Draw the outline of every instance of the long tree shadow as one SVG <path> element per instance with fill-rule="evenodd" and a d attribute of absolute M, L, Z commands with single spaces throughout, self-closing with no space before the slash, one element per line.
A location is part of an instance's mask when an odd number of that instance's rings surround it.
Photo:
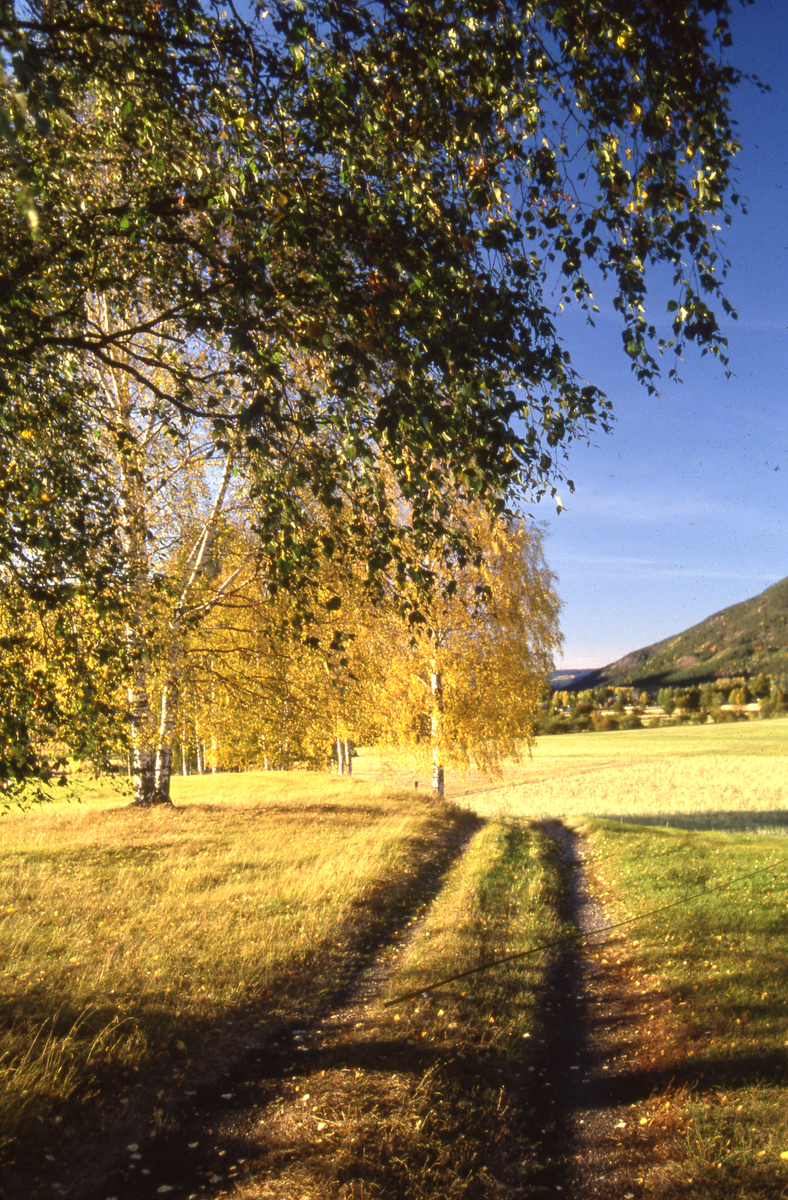
<path fill-rule="evenodd" d="M 711 810 L 692 812 L 667 812 L 630 814 L 619 812 L 599 815 L 598 820 L 641 826 L 655 826 L 695 832 L 714 831 L 738 833 L 761 833 L 773 836 L 788 836 L 788 810 Z"/>
<path fill-rule="evenodd" d="M 480 822 L 471 822 L 451 845 L 435 846 L 412 881 L 389 900 L 389 923 L 360 941 L 354 968 L 315 1012 L 292 1006 L 289 1019 L 267 1023 L 264 1036 L 215 1079 L 168 1107 L 151 1134 L 131 1140 L 96 1188 L 74 1185 L 72 1200 L 147 1200 L 167 1190 L 174 1198 L 218 1196 L 253 1167 L 256 1187 L 297 1178 L 310 1194 L 337 1195 L 360 1179 L 376 1196 L 410 1200 L 417 1175 L 425 1196 L 449 1161 L 469 1198 L 525 1192 L 530 1199 L 587 1193 L 593 1162 L 584 1164 L 579 1122 L 595 1112 L 638 1103 L 673 1087 L 704 1091 L 773 1079 L 786 1086 L 786 1055 L 713 1053 L 698 1040 L 691 1057 L 671 1066 L 621 1067 L 637 1037 L 645 996 L 625 991 L 602 1008 L 595 999 L 603 989 L 615 989 L 616 979 L 572 944 L 557 952 L 539 987 L 539 1037 L 527 1042 L 523 1053 L 485 1041 L 456 1053 L 450 1037 L 436 1044 L 422 1039 L 417 1028 L 397 1027 L 381 1018 L 380 1026 L 335 1036 L 323 1024 L 328 1013 L 350 1000 L 372 953 L 396 940 L 428 894 L 438 891 L 445 875 Z M 558 907 L 561 920 L 588 933 L 607 924 L 586 886 L 577 836 L 555 823 L 547 828 L 558 840 L 566 878 Z M 404 1099 L 418 1094 L 418 1080 L 430 1077 L 430 1092 L 442 1099 L 430 1111 L 430 1138 L 420 1137 Z M 614 1073 L 604 1070 L 613 1056 L 620 1062 Z M 449 992 L 446 998 L 457 1003 L 462 993 Z M 293 978 L 281 982 L 293 995 Z M 241 1012 L 229 1016 L 249 1026 Z M 204 1036 L 222 1036 L 214 1026 Z"/>
<path fill-rule="evenodd" d="M 424 844 L 415 871 L 384 880 L 365 897 L 363 909 L 346 929 L 337 930 L 336 945 L 344 944 L 341 955 L 324 946 L 271 984 L 267 996 L 226 1011 L 219 1020 L 179 1024 L 183 1041 L 200 1048 L 195 1058 L 202 1059 L 212 1080 L 189 1087 L 189 1071 L 180 1052 L 169 1049 L 152 1052 L 134 1080 L 112 1074 L 111 1063 L 102 1075 L 100 1103 L 89 1102 L 81 1115 L 63 1114 L 44 1134 L 26 1138 L 2 1176 L 8 1200 L 27 1200 L 37 1194 L 50 1194 L 51 1179 L 62 1181 L 64 1171 L 50 1162 L 60 1163 L 74 1141 L 83 1145 L 81 1159 L 70 1172 L 75 1182 L 59 1194 L 79 1200 L 106 1200 L 108 1178 L 112 1193 L 122 1200 L 158 1194 L 154 1185 L 169 1187 L 174 1163 L 186 1182 L 176 1185 L 188 1195 L 214 1159 L 201 1151 L 213 1122 L 228 1111 L 228 1106 L 268 1103 L 280 1083 L 298 1071 L 290 1061 L 295 1032 L 317 1028 L 326 1013 L 348 1001 L 371 958 L 387 945 L 397 945 L 414 918 L 440 888 L 447 873 L 483 821 L 464 810 L 448 810 L 443 827 Z M 22 997 L 4 1007 L 3 1019 L 9 1023 L 29 1017 L 29 1001 Z M 77 1016 L 64 1007 L 61 1013 L 38 1013 L 41 1024 L 76 1025 Z M 167 1013 L 149 1008 L 145 1017 L 155 1023 L 167 1021 Z M 137 1113 L 137 1132 L 118 1106 L 124 1101 L 127 1114 Z M 102 1016 L 97 1010 L 83 1031 L 94 1037 L 93 1024 Z M 122 1144 L 135 1145 L 135 1150 L 124 1156 Z M 179 1086 L 173 1085 L 173 1074 L 180 1076 Z"/>
<path fill-rule="evenodd" d="M 589 889 L 581 858 L 579 837 L 558 822 L 545 822 L 544 827 L 556 841 L 565 874 L 565 886 L 557 909 L 563 923 L 582 932 L 584 940 L 560 948 L 546 976 L 539 1007 L 543 1038 L 536 1067 L 542 1087 L 534 1096 L 534 1113 L 541 1116 L 542 1157 L 534 1175 L 535 1195 L 556 1193 L 605 1195 L 598 1178 L 605 1154 L 599 1143 L 615 1144 L 609 1115 L 673 1090 L 692 1092 L 696 1096 L 767 1082 L 782 1088 L 788 1087 L 788 1051 L 711 1050 L 708 1037 L 702 1030 L 686 1030 L 685 1044 L 660 1060 L 658 1048 L 646 1066 L 626 1065 L 644 1059 L 644 1015 L 659 997 L 632 987 L 620 967 L 594 961 L 586 949 L 597 942 L 610 940 L 605 916 Z M 589 1139 L 589 1126 L 597 1126 Z"/>
<path fill-rule="evenodd" d="M 533 1183 L 535 1194 L 555 1194 L 560 1190 L 572 1195 L 577 1181 L 572 1165 L 577 1153 L 578 1082 L 581 1077 L 594 1080 L 589 1090 L 597 1093 L 597 1104 L 606 1103 L 606 1087 L 592 1067 L 590 1041 L 592 1019 L 584 982 L 585 964 L 580 946 L 571 942 L 558 950 L 546 974 L 540 998 L 538 1023 L 543 1033 L 535 1067 L 536 1080 L 532 1106 L 533 1118 L 537 1124 L 541 1152 Z M 602 914 L 595 910 L 586 886 L 578 851 L 579 837 L 559 822 L 544 822 L 544 830 L 555 840 L 564 878 L 556 913 L 564 926 L 586 932 L 605 923 Z"/>
<path fill-rule="evenodd" d="M 566 983 L 566 962 L 556 965 L 543 990 L 543 1007 L 553 1025 L 535 1055 L 517 1061 L 491 1044 L 452 1058 L 445 1045 L 431 1045 L 413 1034 L 362 1037 L 345 1043 L 324 1042 L 318 1027 L 284 1035 L 267 1054 L 252 1054 L 244 1064 L 245 1081 L 229 1080 L 197 1092 L 175 1126 L 126 1155 L 107 1184 L 118 1200 L 148 1200 L 168 1186 L 175 1200 L 194 1194 L 207 1198 L 222 1194 L 232 1178 L 242 1179 L 246 1163 L 265 1161 L 265 1180 L 274 1184 L 293 1170 L 320 1195 L 338 1195 L 353 1181 L 362 1181 L 371 1194 L 399 1199 L 411 1196 L 414 1177 L 434 1175 L 450 1155 L 457 1174 L 467 1173 L 467 1197 L 488 1197 L 525 1185 L 529 1200 L 584 1193 L 576 1162 L 578 1113 L 639 1102 L 672 1086 L 690 1085 L 697 1091 L 769 1078 L 777 1065 L 769 1056 L 745 1055 L 724 1062 L 713 1055 L 701 1056 L 677 1070 L 631 1070 L 584 1085 L 582 1075 L 572 1079 L 575 1055 L 588 1076 L 600 1065 L 589 1052 L 594 1037 L 582 1002 L 559 1006 L 554 988 Z M 396 1080 L 414 1081 L 427 1077 L 444 1102 L 426 1142 L 415 1137 L 402 1113 L 402 1092 L 387 1085 Z M 320 1128 L 348 1101 L 335 1087 L 340 1079 L 350 1079 L 362 1115 L 348 1113 L 339 1133 L 328 1144 Z M 285 1093 L 299 1120 L 277 1121 L 277 1101 Z M 507 1100 L 505 1120 L 496 1113 L 496 1099 L 505 1085 Z M 583 1018 L 575 1030 L 560 1023 L 570 1014 Z M 78 1200 L 103 1200 L 107 1187 L 84 1197 Z M 617 1033 L 626 1039 L 629 1021 L 618 1022 Z M 300 1110 L 298 1092 L 311 1102 Z"/>

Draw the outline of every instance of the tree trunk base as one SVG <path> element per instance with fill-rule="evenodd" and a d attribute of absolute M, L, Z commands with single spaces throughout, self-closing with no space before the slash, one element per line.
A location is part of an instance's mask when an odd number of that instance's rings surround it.
<path fill-rule="evenodd" d="M 148 796 L 135 798 L 130 803 L 129 807 L 135 807 L 143 809 L 147 809 L 155 807 L 174 807 L 170 797 L 157 792 Z"/>

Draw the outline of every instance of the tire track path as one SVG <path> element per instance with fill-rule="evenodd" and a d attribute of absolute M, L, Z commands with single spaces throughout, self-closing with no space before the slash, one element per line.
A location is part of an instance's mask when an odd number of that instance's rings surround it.
<path fill-rule="evenodd" d="M 449 872 L 483 822 L 464 813 L 459 820 L 430 844 L 405 896 L 400 901 L 395 923 L 388 922 L 383 933 L 373 933 L 363 945 L 363 954 L 349 979 L 317 1018 L 303 1025 L 281 1025 L 269 1033 L 264 1045 L 251 1045 L 241 1061 L 232 1065 L 221 1078 L 195 1092 L 169 1115 L 163 1129 L 129 1144 L 113 1165 L 100 1173 L 83 1171 L 67 1186 L 38 1192 L 42 1196 L 57 1196 L 65 1200 L 151 1200 L 166 1195 L 177 1200 L 217 1197 L 244 1177 L 245 1164 L 258 1153 L 262 1129 L 278 1102 L 297 1104 L 298 1080 L 343 1057 L 343 1044 L 360 1034 L 374 1039 L 378 996 L 397 959 L 416 937 L 430 907 L 440 893 Z"/>
<path fill-rule="evenodd" d="M 586 935 L 582 943 L 563 946 L 546 978 L 541 1008 L 544 1037 L 539 1074 L 544 1085 L 543 1166 L 535 1195 L 565 1195 L 607 1200 L 645 1196 L 645 1176 L 656 1155 L 641 1129 L 641 1104 L 663 1090 L 667 1082 L 660 1073 L 641 1069 L 638 1064 L 648 1044 L 647 1024 L 664 1002 L 630 963 L 624 934 L 602 931 L 610 923 L 593 891 L 585 865 L 586 851 L 582 838 L 559 821 L 543 823 L 543 828 L 556 843 L 565 874 L 565 886 L 558 913 L 564 922 Z"/>
<path fill-rule="evenodd" d="M 355 1077 L 385 1075 L 395 1105 L 398 1076 L 404 1079 L 421 1052 L 428 1075 L 431 1059 L 406 1039 L 393 1038 L 381 1016 L 379 996 L 402 954 L 416 938 L 430 908 L 482 822 L 465 817 L 426 846 L 420 866 L 404 893 L 393 899 L 391 920 L 371 932 L 359 949 L 353 974 L 313 1021 L 273 1024 L 217 1079 L 169 1109 L 154 1132 L 116 1147 L 113 1158 L 85 1145 L 84 1166 L 62 1185 L 9 1192 L 9 1200 L 56 1196 L 64 1200 L 148 1200 L 165 1195 L 175 1200 L 211 1200 L 232 1191 L 240 1199 L 296 1200 L 339 1194 L 328 1170 L 334 1147 L 355 1136 L 337 1109 L 337 1098 Z M 637 1068 L 644 1038 L 644 1022 L 655 1001 L 628 962 L 623 934 L 600 932 L 609 923 L 589 881 L 582 838 L 557 820 L 541 825 L 555 843 L 565 881 L 557 912 L 564 924 L 584 932 L 586 941 L 560 949 L 541 984 L 539 1008 L 540 1046 L 531 1048 L 520 1098 L 523 1126 L 500 1151 L 516 1162 L 521 1133 L 539 1151 L 525 1188 L 497 1184 L 496 1197 L 527 1195 L 529 1200 L 560 1196 L 618 1200 L 644 1196 L 643 1168 L 660 1158 L 658 1147 L 646 1144 L 638 1127 L 638 1103 L 666 1086 L 661 1074 Z M 376 1101 L 371 1097 L 367 1136 L 386 1137 L 384 1112 L 372 1120 Z M 468 1196 L 493 1196 L 482 1175 L 475 1174 Z M 362 1176 L 359 1187 L 341 1195 L 366 1197 Z M 485 1071 L 482 1059 L 467 1071 Z M 392 1196 L 402 1194 L 392 1178 Z"/>

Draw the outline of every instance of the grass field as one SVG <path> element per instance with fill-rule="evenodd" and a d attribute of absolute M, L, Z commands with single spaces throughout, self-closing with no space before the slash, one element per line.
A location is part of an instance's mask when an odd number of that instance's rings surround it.
<path fill-rule="evenodd" d="M 135 1077 L 156 1057 L 171 1081 L 188 1074 L 190 1062 L 198 1059 L 201 1033 L 224 1012 L 262 1003 L 269 1016 L 284 1006 L 306 1018 L 337 984 L 372 927 L 380 924 L 415 875 L 426 845 L 450 820 L 423 798 L 385 794 L 373 787 L 320 777 L 271 775 L 207 777 L 176 781 L 173 810 L 142 812 L 120 806 L 116 793 L 89 788 L 87 801 L 4 818 L 0 824 L 0 1026 L 0 1138 L 7 1143 L 35 1133 L 41 1122 L 59 1122 L 93 1094 L 121 1090 L 131 1104 Z"/>
<path fill-rule="evenodd" d="M 788 1184 L 788 1146 L 786 1088 L 788 918 L 786 904 L 788 720 L 543 738 L 531 758 L 509 767 L 501 781 L 447 774 L 447 793 L 462 811 L 434 804 L 403 767 L 387 772 L 373 754 L 360 754 L 352 780 L 292 773 L 211 776 L 174 781 L 174 810 L 137 813 L 112 789 L 85 785 L 83 803 L 63 803 L 0 819 L 0 1142 L 11 1157 L 43 1135 L 56 1148 L 60 1129 L 74 1128 L 82 1111 L 166 1108 L 168 1097 L 209 1077 L 221 1065 L 208 1049 L 219 1027 L 226 1058 L 251 1027 L 310 1020 L 393 922 L 417 907 L 436 840 L 478 816 L 488 823 L 452 870 L 424 929 L 389 987 L 397 990 L 554 931 L 556 878 L 531 820 L 559 816 L 585 831 L 611 914 L 637 913 L 666 902 L 683 901 L 672 913 L 631 927 L 631 950 L 675 1005 L 686 1057 L 670 1102 L 682 1196 L 777 1197 Z M 485 1021 L 500 1012 L 501 1023 L 484 1032 L 459 987 L 421 1009 L 427 1036 L 445 1046 L 475 1037 L 498 1072 L 508 1072 L 533 1009 L 528 999 L 543 965 L 538 959 L 478 984 Z M 432 1142 L 419 1132 L 421 1184 L 429 1195 L 430 1173 L 451 1145 L 452 1120 L 468 1129 L 493 1096 L 486 1085 L 459 1086 L 437 1071 L 413 1102 L 434 1112 Z M 736 892 L 708 888 L 771 862 L 775 873 L 756 877 Z M 467 1151 L 478 1166 L 482 1135 Z"/>
<path fill-rule="evenodd" d="M 770 722 L 551 736 L 539 740 L 532 759 L 510 768 L 500 782 L 450 776 L 448 793 L 459 803 L 471 805 L 480 815 L 505 813 L 524 818 L 561 817 L 572 819 L 594 816 L 688 828 L 782 832 L 788 831 L 788 719 Z"/>
<path fill-rule="evenodd" d="M 477 831 L 466 852 L 449 870 L 443 890 L 387 981 L 384 993 L 390 998 L 416 989 L 419 997 L 366 1015 L 354 1041 L 351 1031 L 336 1065 L 299 1072 L 297 1095 L 284 1096 L 267 1126 L 265 1153 L 244 1149 L 244 1168 L 251 1178 L 232 1191 L 233 1200 L 255 1200 L 259 1196 L 328 1197 L 406 1197 L 410 1200 L 446 1199 L 471 1195 L 517 1195 L 539 1171 L 538 1147 L 529 1132 L 536 1123 L 533 1112 L 534 1055 L 540 1029 L 539 990 L 546 956 L 523 959 L 442 988 L 435 996 L 423 996 L 419 989 L 443 977 L 533 941 L 554 927 L 556 891 L 560 884 L 551 841 L 543 831 L 498 818 Z"/>
<path fill-rule="evenodd" d="M 643 983 L 668 997 L 671 1014 L 651 1066 L 655 1076 L 669 1069 L 670 1085 L 661 1110 L 649 1112 L 649 1121 L 669 1116 L 680 1167 L 672 1179 L 682 1192 L 699 1198 L 783 1196 L 788 1190 L 788 845 L 771 836 L 686 832 L 623 824 L 594 822 L 585 828 L 594 851 L 593 869 L 613 920 L 673 906 L 630 925 L 629 942 L 644 973 Z"/>

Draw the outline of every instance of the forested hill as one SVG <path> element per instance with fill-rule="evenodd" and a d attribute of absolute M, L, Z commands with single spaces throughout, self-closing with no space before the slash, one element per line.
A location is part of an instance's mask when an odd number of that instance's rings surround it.
<path fill-rule="evenodd" d="M 630 653 L 601 669 L 583 676 L 577 685 L 583 688 L 610 685 L 637 684 L 648 688 L 686 683 L 698 683 L 719 677 L 749 675 L 762 672 L 773 676 L 788 675 L 788 577 L 751 599 L 725 608 L 679 634 Z"/>

